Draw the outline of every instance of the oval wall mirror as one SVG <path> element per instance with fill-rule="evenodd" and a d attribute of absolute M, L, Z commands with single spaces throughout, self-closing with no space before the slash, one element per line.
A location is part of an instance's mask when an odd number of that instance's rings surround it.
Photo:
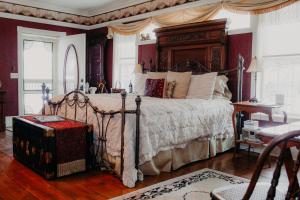
<path fill-rule="evenodd" d="M 64 86 L 64 92 L 65 94 L 70 92 L 74 90 L 78 90 L 79 88 L 79 67 L 78 56 L 76 48 L 74 44 L 70 44 L 67 48 L 65 53 L 64 64 L 63 76 Z"/>

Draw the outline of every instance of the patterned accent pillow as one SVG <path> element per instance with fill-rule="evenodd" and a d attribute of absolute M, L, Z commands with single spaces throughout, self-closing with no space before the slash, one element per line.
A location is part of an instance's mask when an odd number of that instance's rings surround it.
<path fill-rule="evenodd" d="M 173 98 L 174 91 L 176 86 L 176 81 L 169 81 L 171 82 L 167 82 L 166 87 L 165 94 L 165 98 Z"/>
<path fill-rule="evenodd" d="M 144 95 L 147 96 L 153 97 L 162 98 L 164 93 L 164 87 L 165 79 L 147 79 L 146 82 L 145 86 L 145 90 Z"/>

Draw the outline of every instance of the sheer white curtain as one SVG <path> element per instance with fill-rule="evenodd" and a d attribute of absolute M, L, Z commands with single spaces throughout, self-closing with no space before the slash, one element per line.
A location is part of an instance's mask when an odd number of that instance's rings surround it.
<path fill-rule="evenodd" d="M 284 95 L 285 109 L 290 116 L 300 116 L 300 58 L 300 1 L 287 7 L 270 13 L 264 14 L 259 16 L 258 29 L 257 52 L 259 63 L 262 67 L 262 71 L 260 79 L 260 84 L 258 84 L 258 90 L 260 94 L 260 98 L 264 101 L 274 103 L 276 94 Z"/>
<path fill-rule="evenodd" d="M 114 44 L 113 48 L 114 53 L 113 58 L 113 87 L 117 86 L 127 90 L 129 86 L 130 82 L 133 78 L 133 72 L 135 67 L 136 59 L 136 35 L 124 36 L 125 35 L 114 34 L 113 42 Z"/>

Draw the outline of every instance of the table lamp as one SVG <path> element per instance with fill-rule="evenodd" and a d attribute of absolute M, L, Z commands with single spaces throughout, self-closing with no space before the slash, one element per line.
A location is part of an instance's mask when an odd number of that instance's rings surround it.
<path fill-rule="evenodd" d="M 258 101 L 257 97 L 256 99 L 256 94 L 257 78 L 257 72 L 261 72 L 261 68 L 257 65 L 257 60 L 256 56 L 253 58 L 252 59 L 250 65 L 247 71 L 246 72 L 250 73 L 254 73 L 255 89 L 254 97 L 249 100 L 249 102 L 257 103 Z"/>
<path fill-rule="evenodd" d="M 136 64 L 134 71 L 135 75 L 137 73 L 143 73 L 142 65 L 140 64 Z"/>

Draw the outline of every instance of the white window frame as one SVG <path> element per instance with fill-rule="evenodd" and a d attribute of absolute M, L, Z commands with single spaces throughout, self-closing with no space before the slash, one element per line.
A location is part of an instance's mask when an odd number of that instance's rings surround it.
<path fill-rule="evenodd" d="M 23 56 L 24 40 L 32 40 L 45 42 L 49 42 L 53 43 L 53 95 L 57 94 L 56 93 L 56 89 L 55 85 L 56 79 L 58 61 L 57 58 L 58 42 L 58 38 L 61 37 L 66 36 L 66 33 L 64 32 L 49 31 L 45 30 L 28 28 L 18 26 L 17 28 L 18 46 L 18 111 L 19 115 L 24 115 L 24 107 L 25 109 L 24 100 L 24 93 L 25 95 L 23 88 L 24 87 L 23 83 L 24 75 Z"/>
<path fill-rule="evenodd" d="M 116 59 L 117 55 L 117 44 L 114 36 L 113 52 L 113 68 L 112 73 L 113 71 L 112 84 L 112 88 L 114 88 L 117 81 L 121 81 L 117 79 L 115 78 L 119 76 L 117 75 L 119 72 L 119 67 L 117 67 Z M 136 48 L 137 46 L 138 40 L 136 39 L 138 39 L 136 36 L 135 49 L 135 65 L 138 61 L 138 48 Z M 122 89 L 127 89 L 128 87 L 129 86 L 125 86 L 121 85 Z"/>

